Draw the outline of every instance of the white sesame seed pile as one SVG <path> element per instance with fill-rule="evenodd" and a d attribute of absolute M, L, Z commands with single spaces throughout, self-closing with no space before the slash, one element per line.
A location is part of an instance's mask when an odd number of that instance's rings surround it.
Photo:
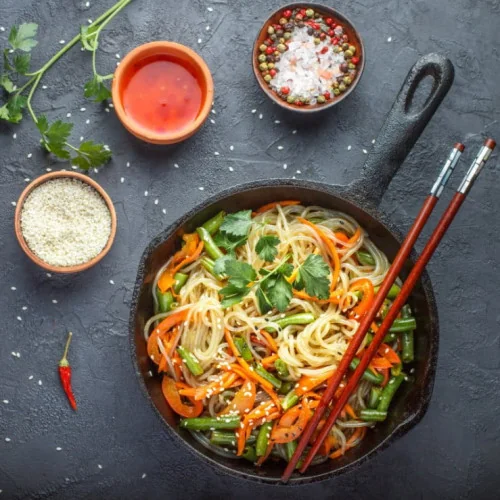
<path fill-rule="evenodd" d="M 23 235 L 30 249 L 41 259 L 49 264 L 57 266 L 69 266 L 81 264 L 87 262 L 100 253 L 108 241 L 111 230 L 111 215 L 105 202 L 96 190 L 87 184 L 75 179 L 64 178 L 50 180 L 35 188 L 26 199 L 23 206 L 21 216 L 21 226 Z"/>

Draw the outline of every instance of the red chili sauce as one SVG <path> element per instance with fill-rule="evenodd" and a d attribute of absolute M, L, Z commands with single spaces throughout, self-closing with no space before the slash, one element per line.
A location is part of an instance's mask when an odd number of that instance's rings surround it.
<path fill-rule="evenodd" d="M 160 134 L 177 132 L 195 120 L 200 110 L 202 101 L 202 89 L 193 72 L 185 61 L 166 55 L 161 55 L 145 59 L 134 66 L 124 83 L 122 99 L 125 113 L 143 127 Z"/>

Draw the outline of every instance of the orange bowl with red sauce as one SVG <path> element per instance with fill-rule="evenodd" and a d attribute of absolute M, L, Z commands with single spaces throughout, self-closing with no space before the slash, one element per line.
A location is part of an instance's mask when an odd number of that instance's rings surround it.
<path fill-rule="evenodd" d="M 174 42 L 158 41 L 142 45 L 131 51 L 123 60 L 115 72 L 112 87 L 113 104 L 120 120 L 127 130 L 140 139 L 153 144 L 171 144 L 180 142 L 192 136 L 202 125 L 208 116 L 213 100 L 214 88 L 211 73 L 203 59 L 190 48 Z"/>

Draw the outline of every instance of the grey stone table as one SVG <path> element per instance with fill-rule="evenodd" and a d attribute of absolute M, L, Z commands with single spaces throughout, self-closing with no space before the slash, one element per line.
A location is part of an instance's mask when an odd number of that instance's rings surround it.
<path fill-rule="evenodd" d="M 0 402 L 0 498 L 168 498 L 340 498 L 344 499 L 499 498 L 500 424 L 499 253 L 498 211 L 500 204 L 498 156 L 494 155 L 429 267 L 437 297 L 441 327 L 440 358 L 433 400 L 426 416 L 413 431 L 353 474 L 307 487 L 289 489 L 252 484 L 230 478 L 193 461 L 192 455 L 169 439 L 140 392 L 132 368 L 128 344 L 129 304 L 138 261 L 147 241 L 184 212 L 222 188 L 257 179 L 292 176 L 342 184 L 359 176 L 365 155 L 410 66 L 422 54 L 436 50 L 449 56 L 457 67 L 454 87 L 385 195 L 383 206 L 403 228 L 407 229 L 429 187 L 438 164 L 455 140 L 467 143 L 467 162 L 487 134 L 500 138 L 499 49 L 500 4 L 498 0 L 338 0 L 334 5 L 354 20 L 366 43 L 367 71 L 355 93 L 319 121 L 306 126 L 293 122 L 265 98 L 254 82 L 250 62 L 251 44 L 262 20 L 280 2 L 215 0 L 200 1 L 136 0 L 110 24 L 103 37 L 97 61 L 102 73 L 112 70 L 118 58 L 140 43 L 157 39 L 174 40 L 195 48 L 206 60 L 214 75 L 216 95 L 212 118 L 192 140 L 170 148 L 150 147 L 129 136 L 112 113 L 83 99 L 82 84 L 90 73 L 90 55 L 75 49 L 53 68 L 35 97 L 35 108 L 60 119 L 70 112 L 75 123 L 74 138 L 82 136 L 107 143 L 115 154 L 111 163 L 93 176 L 108 191 L 115 203 L 118 217 L 118 235 L 110 254 L 96 268 L 76 276 L 49 276 L 22 255 L 13 233 L 13 205 L 27 181 L 51 169 L 65 168 L 42 153 L 33 124 L 27 119 L 19 126 L 0 126 L 0 272 L 1 285 Z M 40 63 L 74 35 L 79 24 L 95 18 L 109 6 L 112 0 L 0 0 L 0 27 L 24 21 L 38 21 L 40 44 L 32 54 Z M 75 332 L 71 355 L 79 412 L 70 411 L 59 386 L 56 368 L 67 330 Z M 449 199 L 458 181 L 458 175 L 444 194 Z M 7 31 L 1 31 L 0 46 L 6 43 Z"/>

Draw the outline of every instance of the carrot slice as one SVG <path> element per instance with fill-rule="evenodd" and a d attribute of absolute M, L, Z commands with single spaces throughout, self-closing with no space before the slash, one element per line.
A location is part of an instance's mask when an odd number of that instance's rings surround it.
<path fill-rule="evenodd" d="M 373 302 L 375 293 L 372 281 L 366 278 L 361 279 L 357 280 L 351 285 L 349 291 L 362 291 L 363 295 L 361 300 L 352 310 L 351 315 L 356 318 L 361 317 L 367 313 Z"/>
<path fill-rule="evenodd" d="M 391 362 L 387 359 L 383 357 L 378 357 L 371 360 L 370 366 L 376 369 L 383 369 L 390 368 L 393 366 Z"/>
<path fill-rule="evenodd" d="M 201 401 L 196 401 L 191 398 L 187 398 L 191 401 L 192 405 L 189 405 L 182 402 L 180 392 L 177 387 L 175 381 L 168 376 L 164 376 L 162 382 L 162 391 L 165 398 L 173 411 L 182 416 L 188 418 L 199 416 L 203 410 L 203 405 Z"/>
<path fill-rule="evenodd" d="M 309 296 L 305 291 L 299 291 L 294 289 L 293 292 L 294 296 L 302 299 L 319 303 L 320 305 L 324 305 L 330 303 L 338 304 L 340 300 L 340 296 L 344 293 L 342 290 L 333 291 L 328 299 L 319 299 L 313 296 Z"/>
<path fill-rule="evenodd" d="M 345 452 L 359 443 L 355 442 L 364 438 L 366 431 L 366 427 L 357 427 L 352 436 L 346 441 L 345 451 L 340 448 L 333 453 L 328 456 L 332 459 L 338 458 L 344 455 Z"/>
<path fill-rule="evenodd" d="M 261 330 L 260 332 L 265 338 L 270 348 L 273 352 L 277 352 L 278 351 L 278 347 L 274 339 L 270 334 L 270 333 L 264 330 Z"/>
<path fill-rule="evenodd" d="M 256 210 L 257 215 L 273 209 L 277 207 L 278 206 L 283 206 L 281 207 L 299 205 L 301 201 L 291 200 L 283 200 L 285 201 L 273 202 L 272 202 L 262 206 Z"/>
<path fill-rule="evenodd" d="M 165 334 L 161 334 L 161 332 L 156 328 L 149 336 L 147 343 L 147 352 L 149 357 L 155 364 L 159 365 L 163 357 L 162 353 L 158 345 L 158 339 L 164 340 Z"/>
<path fill-rule="evenodd" d="M 334 234 L 337 239 L 345 243 L 348 243 L 349 241 L 349 237 L 344 233 L 340 231 L 338 231 L 334 233 Z"/>
<path fill-rule="evenodd" d="M 256 394 L 256 387 L 254 382 L 250 380 L 246 380 L 231 402 L 219 415 L 223 415 L 234 412 L 237 412 L 241 415 L 245 415 L 246 411 L 251 409 L 254 405 Z"/>
<path fill-rule="evenodd" d="M 175 326 L 184 321 L 188 315 L 189 309 L 182 309 L 184 310 L 175 311 L 160 322 L 160 324 L 154 329 L 153 333 L 157 332 L 159 336 L 160 334 L 167 332 Z"/>
<path fill-rule="evenodd" d="M 356 419 L 358 418 L 354 410 L 350 404 L 346 404 L 344 407 L 344 408 L 349 416 L 350 416 L 354 419 Z"/>
<path fill-rule="evenodd" d="M 283 417 L 281 417 L 278 427 L 271 432 L 271 440 L 276 443 L 287 443 L 294 440 L 301 435 L 308 421 L 312 415 L 306 398 L 304 398 L 300 406 L 294 407 L 287 411 Z M 297 413 L 297 407 L 299 410 Z"/>
<path fill-rule="evenodd" d="M 352 246 L 354 245 L 361 236 L 362 232 L 360 227 L 358 226 L 355 232 L 352 237 L 348 239 L 348 243 Z"/>
<path fill-rule="evenodd" d="M 276 354 L 272 354 L 274 355 L 271 355 L 262 359 L 261 362 L 261 363 L 265 369 L 266 367 L 266 369 L 273 366 L 275 361 L 278 359 L 278 355 Z"/>
<path fill-rule="evenodd" d="M 295 388 L 295 392 L 299 397 L 312 390 L 320 385 L 326 381 L 333 375 L 334 371 L 332 371 L 316 377 L 302 376 L 298 382 L 298 387 Z"/>
<path fill-rule="evenodd" d="M 381 345 L 378 351 L 378 355 L 382 356 L 392 364 L 392 365 L 401 363 L 401 360 L 399 356 L 389 345 L 385 344 L 381 344 Z"/>

